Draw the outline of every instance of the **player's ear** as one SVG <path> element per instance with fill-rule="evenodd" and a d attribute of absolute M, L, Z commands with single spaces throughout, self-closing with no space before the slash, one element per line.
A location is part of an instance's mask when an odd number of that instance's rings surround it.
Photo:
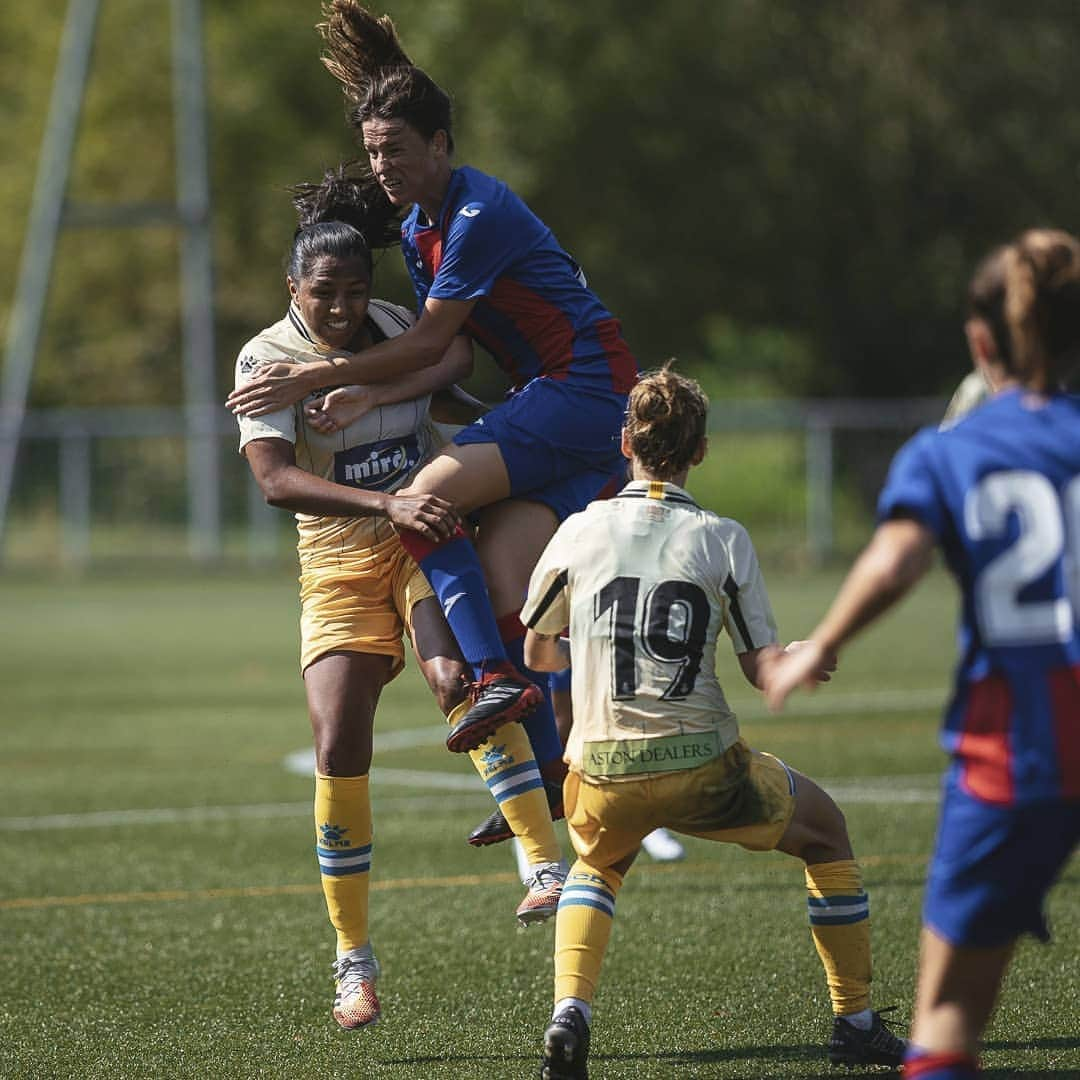
<path fill-rule="evenodd" d="M 297 284 L 294 281 L 291 276 L 287 276 L 286 280 L 291 299 L 297 300 L 299 291 Z"/>
<path fill-rule="evenodd" d="M 990 385 L 996 389 L 1000 383 L 1004 369 L 993 333 L 988 323 L 980 318 L 974 317 L 967 320 L 964 327 L 970 354 L 974 367 L 982 373 Z"/>
<path fill-rule="evenodd" d="M 620 449 L 623 456 L 628 460 L 633 460 L 633 453 L 631 447 L 629 434 L 625 426 L 621 431 L 621 438 Z"/>
<path fill-rule="evenodd" d="M 691 459 L 691 466 L 698 466 L 704 459 L 708 450 L 708 439 L 705 435 L 700 441 Z"/>
<path fill-rule="evenodd" d="M 976 367 L 984 367 L 989 363 L 998 360 L 998 350 L 994 339 L 994 335 L 983 319 L 969 319 L 963 326 L 963 333 L 968 337 L 968 350 L 971 354 L 971 358 Z"/>

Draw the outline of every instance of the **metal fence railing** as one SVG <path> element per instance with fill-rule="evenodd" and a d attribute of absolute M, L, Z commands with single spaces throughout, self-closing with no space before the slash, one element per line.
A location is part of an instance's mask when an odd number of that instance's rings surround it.
<path fill-rule="evenodd" d="M 184 408 L 38 410 L 25 415 L 3 551 L 5 567 L 60 564 L 77 568 L 104 561 L 160 559 L 264 563 L 287 558 L 294 541 L 288 515 L 267 507 L 237 449 L 236 421 L 224 409 L 215 409 L 194 430 Z M 943 400 L 921 398 L 877 400 L 786 400 L 714 402 L 711 413 L 709 470 L 695 471 L 696 495 L 721 513 L 735 517 L 788 552 L 801 551 L 804 561 L 822 562 L 845 547 L 843 523 L 853 514 L 868 520 L 874 496 L 895 448 L 918 427 L 940 419 Z M 217 454 L 219 491 L 203 503 L 217 507 L 215 521 L 191 510 L 198 497 L 198 465 L 192 466 L 192 446 L 202 440 L 202 458 Z"/>

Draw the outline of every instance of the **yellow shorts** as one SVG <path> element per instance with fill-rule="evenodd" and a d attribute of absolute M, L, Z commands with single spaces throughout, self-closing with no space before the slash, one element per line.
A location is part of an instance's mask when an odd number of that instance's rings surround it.
<path fill-rule="evenodd" d="M 391 541 L 360 553 L 350 553 L 347 568 L 305 570 L 301 575 L 301 671 L 326 652 L 341 650 L 392 656 L 394 662 L 390 677 L 396 676 L 404 667 L 403 629 L 411 634 L 412 610 L 416 603 L 434 594 L 420 569 L 395 537 Z"/>
<path fill-rule="evenodd" d="M 593 867 L 608 868 L 636 850 L 644 836 L 661 826 L 686 834 L 736 844 L 752 850 L 773 850 L 785 831 L 795 810 L 795 779 L 785 765 L 774 756 L 752 750 L 740 739 L 722 755 L 700 767 L 612 782 L 597 782 L 572 770 L 564 783 L 564 800 L 569 834 L 576 854 Z"/>

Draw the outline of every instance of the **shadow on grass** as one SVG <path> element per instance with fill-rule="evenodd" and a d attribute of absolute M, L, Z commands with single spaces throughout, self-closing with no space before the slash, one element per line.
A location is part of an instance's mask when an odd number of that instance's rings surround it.
<path fill-rule="evenodd" d="M 1045 1049 L 1080 1049 L 1080 1037 L 1062 1037 L 1016 1041 L 989 1041 L 984 1044 L 985 1049 L 994 1050 L 1022 1050 Z"/>
<path fill-rule="evenodd" d="M 732 1061 L 773 1061 L 778 1066 L 800 1062 L 824 1063 L 825 1050 L 820 1044 L 742 1047 L 682 1052 L 676 1051 L 653 1053 L 598 1053 L 592 1056 L 590 1064 L 633 1062 L 669 1063 L 673 1069 L 683 1066 L 689 1069 Z M 484 1065 L 505 1065 L 508 1061 L 535 1063 L 539 1057 L 538 1053 L 507 1055 L 446 1054 L 385 1059 L 380 1064 L 384 1066 L 470 1065 L 476 1070 L 472 1075 L 480 1076 Z M 1080 1038 L 1049 1038 L 1023 1041 L 994 1041 L 986 1044 L 986 1050 L 1063 1050 L 1080 1048 Z M 982 1075 L 985 1080 L 1005 1080 L 1017 1076 L 1041 1077 L 1045 1080 L 1076 1080 L 1078 1073 L 1075 1069 L 1008 1068 L 986 1070 Z M 844 1080 L 866 1080 L 896 1075 L 887 1070 L 876 1068 L 858 1071 L 846 1070 L 839 1074 L 834 1070 L 802 1074 L 803 1080 L 837 1080 L 838 1075 Z"/>
<path fill-rule="evenodd" d="M 596 1061 L 669 1061 L 673 1063 L 698 1064 L 739 1060 L 772 1059 L 782 1062 L 821 1060 L 825 1058 L 825 1048 L 820 1044 L 801 1045 L 745 1046 L 692 1051 L 673 1051 L 653 1053 L 602 1053 L 595 1055 Z"/>

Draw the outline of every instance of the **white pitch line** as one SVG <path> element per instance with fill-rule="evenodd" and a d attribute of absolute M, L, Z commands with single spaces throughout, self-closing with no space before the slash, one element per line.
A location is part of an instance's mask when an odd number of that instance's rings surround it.
<path fill-rule="evenodd" d="M 84 813 L 0 818 L 0 832 L 15 832 L 106 827 L 121 825 L 147 825 L 299 816 L 311 813 L 311 801 L 229 806 L 96 811 Z M 839 715 L 865 711 L 890 712 L 939 707 L 946 697 L 945 689 L 891 690 L 834 694 L 827 687 L 813 697 L 801 696 L 786 710 L 785 717 Z M 929 804 L 938 802 L 938 776 L 883 777 L 857 782 L 842 780 L 821 783 L 839 803 Z M 452 773 L 418 770 L 374 768 L 371 774 L 374 787 L 384 784 L 463 793 L 454 802 L 488 798 L 478 779 L 466 771 Z M 441 744 L 445 739 L 445 725 L 429 725 L 374 735 L 375 753 Z M 301 775 L 314 774 L 314 752 L 309 748 L 289 754 L 284 761 L 285 768 Z M 452 795 L 376 798 L 377 805 L 402 804 L 443 806 Z M 775 719 L 759 702 L 745 702 L 738 705 L 738 714 L 745 719 Z"/>
<path fill-rule="evenodd" d="M 0 818 L 0 832 L 24 832 L 140 825 L 160 825 L 305 816 L 311 814 L 311 801 L 221 806 L 98 811 L 84 813 Z M 374 797 L 376 809 L 387 809 L 396 806 L 443 808 L 449 804 L 464 805 L 488 799 L 487 793 L 475 778 L 454 773 L 385 769 L 372 771 L 373 784 L 419 787 L 448 793 L 435 796 Z M 819 781 L 840 805 L 855 803 L 890 804 L 934 804 L 938 801 L 940 778 L 936 775 L 920 775 L 884 777 L 856 782 L 841 779 Z"/>
<path fill-rule="evenodd" d="M 940 793 L 937 787 L 921 789 L 917 788 L 900 788 L 892 789 L 872 786 L 866 783 L 855 784 L 836 782 L 837 783 L 819 783 L 841 808 L 849 804 L 857 803 L 888 804 L 935 804 L 939 801 Z"/>
<path fill-rule="evenodd" d="M 153 825 L 279 818 L 310 816 L 312 809 L 311 799 L 301 802 L 179 808 L 158 808 L 98 811 L 82 813 L 0 818 L 0 832 L 26 832 L 136 825 Z M 381 798 L 375 793 L 374 804 L 377 810 L 406 805 L 411 808 L 444 808 L 449 804 L 469 805 L 489 799 L 488 792 L 477 782 L 472 782 L 470 794 L 422 796 Z M 463 786 L 432 783 L 431 776 L 438 778 L 439 774 L 413 774 L 408 786 L 422 786 L 448 791 L 461 791 Z"/>

